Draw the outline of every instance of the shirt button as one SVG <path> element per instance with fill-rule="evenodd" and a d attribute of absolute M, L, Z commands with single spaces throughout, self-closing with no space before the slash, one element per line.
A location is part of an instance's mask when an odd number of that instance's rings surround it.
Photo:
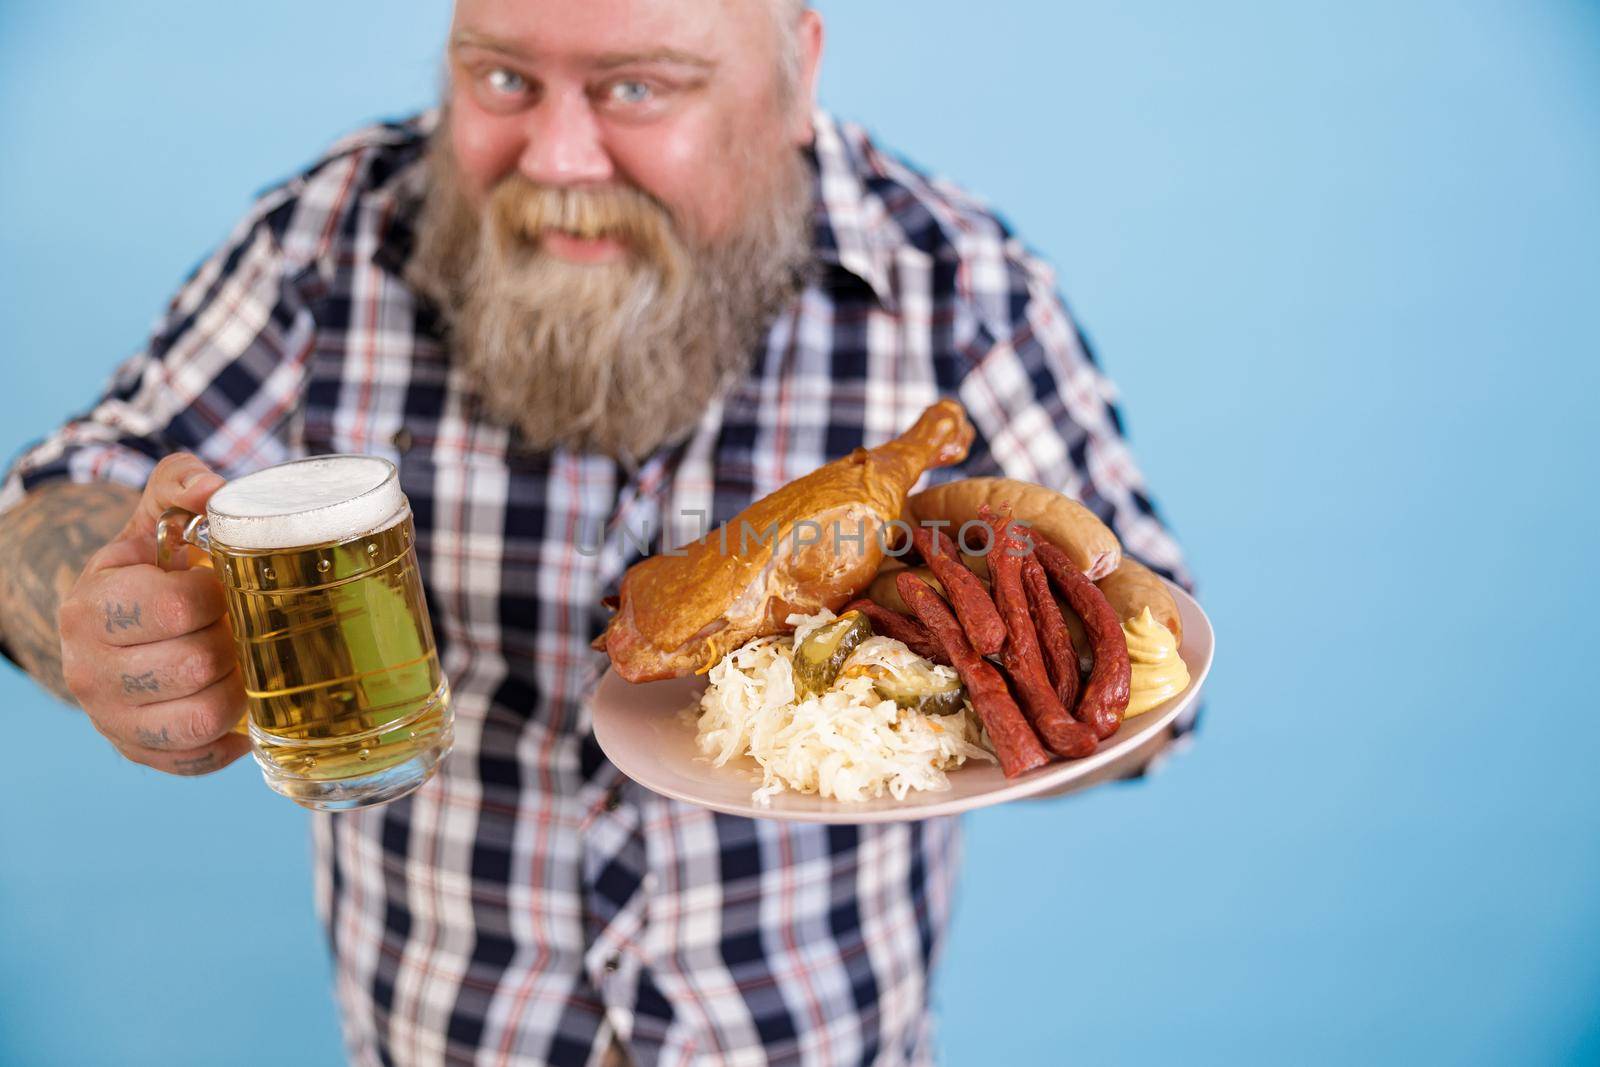
<path fill-rule="evenodd" d="M 608 812 L 615 812 L 621 806 L 621 792 L 620 787 L 613 787 L 607 794 L 604 803 L 604 810 Z"/>
<path fill-rule="evenodd" d="M 613 974 L 617 972 L 620 967 L 620 960 L 618 956 L 612 955 L 607 958 L 603 964 L 604 971 L 608 974 Z"/>
<path fill-rule="evenodd" d="M 394 448 L 401 454 L 409 452 L 413 444 L 413 436 L 409 428 L 401 427 L 392 437 L 391 442 Z"/>

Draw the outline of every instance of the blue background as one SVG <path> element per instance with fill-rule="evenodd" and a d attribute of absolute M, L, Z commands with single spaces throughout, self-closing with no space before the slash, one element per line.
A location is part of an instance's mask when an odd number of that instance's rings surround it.
<path fill-rule="evenodd" d="M 939 991 L 944 1062 L 1591 1062 L 1600 1057 L 1600 732 L 1593 689 L 1596 524 L 1594 404 L 1600 336 L 1600 8 L 1581 2 L 1092 3 L 929 1 L 833 0 L 824 99 L 908 154 L 991 198 L 1059 268 L 1066 293 L 1121 388 L 1136 453 L 1199 573 L 1221 645 L 1202 741 L 1153 781 L 1054 804 L 1016 805 L 970 818 L 967 880 Z M 267 182 L 298 167 L 344 129 L 430 100 L 448 11 L 443 0 L 116 3 L 0 4 L 0 447 L 10 451 L 87 402 L 187 272 Z M 175 781 L 121 762 L 78 715 L 52 705 L 15 672 L 0 671 L 8 757 L 0 774 L 0 1061 L 33 1064 L 338 1062 L 339 1048 L 324 951 L 312 910 L 304 816 L 265 790 L 248 761 L 203 782 Z M 1118 915 L 1096 922 L 1082 904 L 1110 896 Z"/>

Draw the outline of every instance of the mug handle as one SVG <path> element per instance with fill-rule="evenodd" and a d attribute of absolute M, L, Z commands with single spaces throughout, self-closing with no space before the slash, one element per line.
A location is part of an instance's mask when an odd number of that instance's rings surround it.
<path fill-rule="evenodd" d="M 179 569 L 177 565 L 187 546 L 191 545 L 209 553 L 210 546 L 209 527 L 205 516 L 180 507 L 173 507 L 166 510 L 158 519 L 156 531 L 157 551 L 157 563 L 165 571 Z"/>
<path fill-rule="evenodd" d="M 188 547 L 193 546 L 209 553 L 211 545 L 207 517 L 202 513 L 196 513 L 180 507 L 172 507 L 163 512 L 156 525 L 157 565 L 168 572 L 180 568 L 176 566 Z M 250 736 L 248 708 L 245 715 L 233 726 L 233 732 L 245 736 Z"/>

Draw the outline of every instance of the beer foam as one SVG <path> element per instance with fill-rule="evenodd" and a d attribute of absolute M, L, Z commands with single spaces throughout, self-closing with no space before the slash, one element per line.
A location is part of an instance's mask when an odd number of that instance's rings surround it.
<path fill-rule="evenodd" d="M 405 514 L 407 506 L 394 466 L 378 456 L 335 455 L 309 458 L 261 470 L 228 482 L 211 497 L 206 508 L 211 537 L 227 546 L 249 550 L 293 548 L 347 540 L 390 527 Z"/>

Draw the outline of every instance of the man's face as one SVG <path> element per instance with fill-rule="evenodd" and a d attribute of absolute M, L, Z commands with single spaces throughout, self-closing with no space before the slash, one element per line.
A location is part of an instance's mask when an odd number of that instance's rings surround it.
<path fill-rule="evenodd" d="M 451 142 L 464 193 L 481 207 L 498 184 L 514 174 L 549 190 L 633 186 L 661 203 L 684 239 L 697 244 L 717 241 L 747 208 L 743 179 L 750 161 L 768 160 L 802 145 L 809 135 L 810 64 L 799 64 L 799 84 L 787 84 L 774 0 L 458 0 L 449 46 Z M 542 251 L 575 264 L 604 264 L 625 258 L 629 251 L 615 237 L 597 237 L 556 225 L 543 234 Z"/>
<path fill-rule="evenodd" d="M 811 179 L 800 147 L 809 139 L 811 88 L 820 48 L 820 21 L 788 0 L 459 0 L 449 50 L 452 86 L 439 133 L 429 147 L 428 186 L 407 278 L 446 315 L 455 361 L 474 387 L 484 416 L 515 427 L 535 447 L 574 446 L 637 458 L 691 430 L 726 384 L 745 371 L 766 325 L 791 300 L 810 254 Z"/>

